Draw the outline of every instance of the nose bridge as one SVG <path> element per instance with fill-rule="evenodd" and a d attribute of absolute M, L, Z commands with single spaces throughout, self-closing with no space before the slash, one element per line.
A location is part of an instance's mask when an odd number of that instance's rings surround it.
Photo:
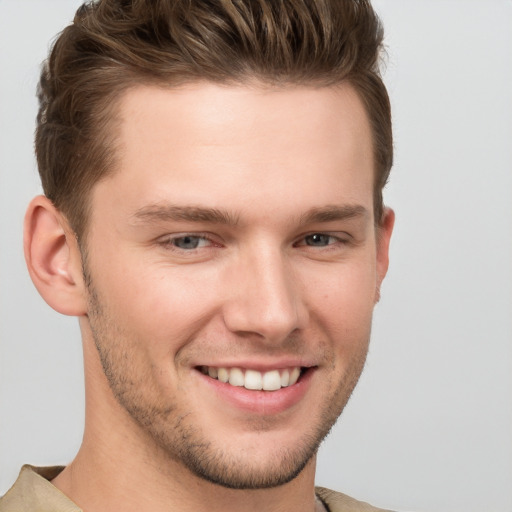
<path fill-rule="evenodd" d="M 257 250 L 241 255 L 236 265 L 233 283 L 233 292 L 225 313 L 225 320 L 229 329 L 237 332 L 256 333 L 270 341 L 279 341 L 295 330 L 303 327 L 307 316 L 300 292 L 300 287 L 295 277 L 289 261 L 280 249 L 269 244 L 262 245 Z"/>

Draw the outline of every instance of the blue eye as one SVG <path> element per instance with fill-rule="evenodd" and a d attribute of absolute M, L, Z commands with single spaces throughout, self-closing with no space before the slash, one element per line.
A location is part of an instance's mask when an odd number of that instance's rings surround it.
<path fill-rule="evenodd" d="M 316 247 L 322 247 L 327 246 L 333 243 L 334 237 L 330 235 L 319 233 L 315 233 L 310 235 L 309 235 L 304 238 L 305 245 Z"/>
<path fill-rule="evenodd" d="M 203 237 L 199 236 L 185 235 L 187 236 L 178 237 L 171 240 L 172 245 L 181 249 L 187 250 L 191 250 L 196 249 L 201 246 L 207 245 L 207 240 Z"/>

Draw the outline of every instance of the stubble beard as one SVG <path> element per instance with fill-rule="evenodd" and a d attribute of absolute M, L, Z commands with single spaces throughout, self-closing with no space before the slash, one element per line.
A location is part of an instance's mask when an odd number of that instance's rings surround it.
<path fill-rule="evenodd" d="M 335 424 L 358 381 L 366 359 L 368 340 L 364 340 L 359 351 L 348 366 L 348 370 L 329 397 L 326 397 L 313 426 L 291 447 L 282 447 L 268 456 L 264 464 L 257 466 L 251 458 L 244 456 L 243 448 L 236 453 L 227 451 L 225 446 L 216 446 L 202 428 L 194 423 L 193 413 L 181 410 L 174 400 L 166 395 L 166 402 L 159 401 L 151 393 L 151 375 L 142 368 L 135 368 L 130 348 L 137 344 L 129 341 L 129 336 L 113 320 L 100 302 L 89 275 L 84 271 L 89 292 L 89 324 L 104 372 L 114 397 L 141 429 L 145 437 L 166 459 L 184 466 L 194 475 L 209 482 L 228 488 L 251 490 L 276 487 L 286 484 L 298 476 L 315 455 L 321 443 Z M 261 424 L 262 436 L 266 428 Z"/>

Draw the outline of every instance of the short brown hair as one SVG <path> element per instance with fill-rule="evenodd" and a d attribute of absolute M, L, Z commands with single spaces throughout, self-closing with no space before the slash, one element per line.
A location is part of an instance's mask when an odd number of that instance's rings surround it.
<path fill-rule="evenodd" d="M 66 216 L 78 237 L 86 230 L 89 192 L 96 182 L 115 168 L 115 102 L 126 89 L 137 84 L 154 84 L 167 87 L 200 80 L 238 84 L 254 79 L 276 85 L 287 84 L 328 86 L 348 82 L 355 88 L 366 107 L 373 135 L 375 170 L 374 199 L 375 221 L 379 222 L 383 213 L 382 192 L 391 168 L 393 148 L 389 99 L 379 73 L 379 61 L 383 36 L 382 27 L 368 0 L 102 0 L 83 4 L 78 10 L 72 23 L 58 37 L 42 70 L 38 92 L 40 108 L 37 120 L 36 151 L 39 169 L 45 194 Z"/>

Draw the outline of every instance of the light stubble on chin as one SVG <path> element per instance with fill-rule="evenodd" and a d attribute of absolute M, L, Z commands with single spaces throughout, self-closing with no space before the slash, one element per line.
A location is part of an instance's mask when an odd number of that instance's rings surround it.
<path fill-rule="evenodd" d="M 137 343 L 129 334 L 116 324 L 96 292 L 90 273 L 84 267 L 84 275 L 89 294 L 89 323 L 105 375 L 114 396 L 140 428 L 147 440 L 159 453 L 173 462 L 184 465 L 191 473 L 209 482 L 231 489 L 261 489 L 284 485 L 297 477 L 316 453 L 321 442 L 332 428 L 347 402 L 358 380 L 364 366 L 368 343 L 366 339 L 361 345 L 361 349 L 348 367 L 348 371 L 330 396 L 325 398 L 325 402 L 316 419 L 315 426 L 303 435 L 293 446 L 283 447 L 269 455 L 263 464 L 258 465 L 244 454 L 243 446 L 238 452 L 234 453 L 214 444 L 203 429 L 194 420 L 194 412 L 181 410 L 172 396 L 166 396 L 165 402 L 158 398 L 154 379 L 149 369 L 138 363 L 136 349 Z"/>

